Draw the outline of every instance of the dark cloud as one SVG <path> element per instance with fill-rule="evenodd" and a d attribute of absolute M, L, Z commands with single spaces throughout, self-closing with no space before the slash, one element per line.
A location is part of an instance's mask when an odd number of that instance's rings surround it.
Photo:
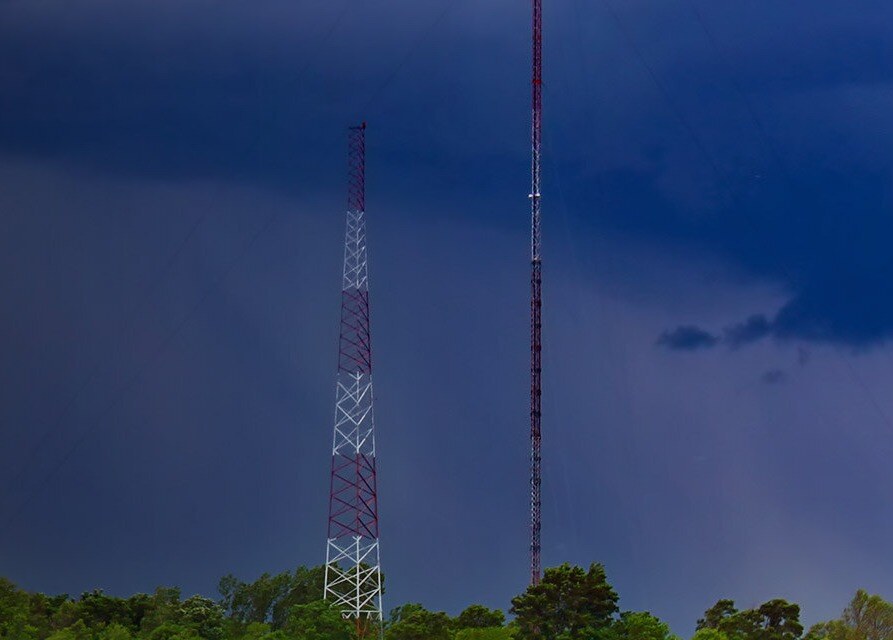
<path fill-rule="evenodd" d="M 85 0 L 76 18 L 67 11 L 32 12 L 20 3 L 0 6 L 0 74 L 5 88 L 0 94 L 0 151 L 28 157 L 63 159 L 108 173 L 157 179 L 223 179 L 300 195 L 327 193 L 341 187 L 344 151 L 335 143 L 345 126 L 367 119 L 380 184 L 394 180 L 406 198 L 456 177 L 468 187 L 476 174 L 505 190 L 514 188 L 508 172 L 515 173 L 522 194 L 525 170 L 527 109 L 511 110 L 509 101 L 526 99 L 525 71 L 506 73 L 505 38 L 466 47 L 457 34 L 467 30 L 450 23 L 476 24 L 487 37 L 527 23 L 522 11 L 499 21 L 488 7 L 442 10 L 445 3 L 417 4 L 394 0 L 386 7 L 345 9 L 346 3 L 273 3 L 261 10 L 222 1 L 211 15 L 197 2 L 166 3 L 161 11 L 139 1 L 110 12 L 101 1 Z M 518 164 L 492 162 L 494 155 L 504 158 L 512 151 Z M 454 74 L 456 66 L 475 67 L 476 74 Z M 493 94 L 482 104 L 476 98 L 485 90 Z M 102 15 L 102 20 L 86 20 L 84 15 Z M 402 16 L 400 20 L 380 19 L 389 14 Z"/>
<path fill-rule="evenodd" d="M 750 317 L 743 322 L 724 328 L 719 336 L 715 335 L 706 329 L 693 325 L 684 325 L 671 330 L 664 331 L 657 340 L 657 344 L 673 350 L 693 351 L 700 349 L 707 349 L 723 344 L 734 350 L 762 339 L 772 334 L 774 329 L 774 324 L 766 316 L 757 314 Z"/>
<path fill-rule="evenodd" d="M 841 271 L 828 278 L 823 277 L 809 284 L 780 309 L 773 323 L 773 330 L 780 338 L 790 338 L 819 343 L 838 343 L 861 349 L 881 343 L 893 337 L 893 279 L 889 278 L 893 270 L 893 260 L 871 256 L 864 265 L 840 265 Z"/>
<path fill-rule="evenodd" d="M 713 346 L 720 343 L 734 349 L 743 347 L 768 337 L 786 341 L 799 341 L 808 343 L 844 345 L 859 350 L 869 349 L 893 338 L 893 284 L 883 275 L 893 273 L 893 263 L 871 267 L 870 273 L 854 273 L 851 266 L 849 277 L 836 276 L 830 279 L 817 275 L 817 281 L 805 286 L 804 290 L 796 294 L 771 318 L 761 314 L 756 314 L 739 323 L 723 328 L 721 339 L 702 346 Z M 710 335 L 708 330 L 685 326 L 682 336 L 696 333 Z M 806 363 L 809 355 L 798 356 L 801 364 Z M 676 332 L 666 332 L 660 337 L 671 335 Z"/>
<path fill-rule="evenodd" d="M 829 2 L 821 13 L 802 1 L 755 11 L 726 7 L 704 8 L 700 18 L 672 3 L 659 2 L 618 12 L 627 34 L 593 4 L 554 9 L 548 25 L 554 29 L 547 86 L 548 182 L 560 186 L 570 225 L 614 231 L 672 250 L 716 255 L 759 280 L 782 284 L 792 297 L 775 317 L 743 320 L 719 340 L 695 340 L 696 349 L 723 342 L 736 348 L 767 336 L 869 348 L 893 335 L 893 263 L 886 238 L 893 237 L 888 166 L 893 165 L 893 120 L 885 109 L 890 50 L 886 3 L 870 1 L 857 17 Z M 379 11 L 274 2 L 262 10 L 221 2 L 210 17 L 201 3 L 130 4 L 115 12 L 96 0 L 83 0 L 76 16 L 60 8 L 41 12 L 18 2 L 0 6 L 1 150 L 17 155 L 60 158 L 108 172 L 167 179 L 219 179 L 257 184 L 304 196 L 340 188 L 343 150 L 332 143 L 346 123 L 368 118 L 378 184 L 423 207 L 435 193 L 439 202 L 454 198 L 458 214 L 517 229 L 514 203 L 525 188 L 527 157 L 526 15 L 508 3 L 459 3 L 440 19 L 441 8 L 394 1 Z M 467 195 L 500 205 L 470 207 Z M 604 43 L 597 57 L 587 44 Z"/>
<path fill-rule="evenodd" d="M 723 332 L 723 342 L 732 348 L 736 348 L 759 340 L 769 335 L 772 329 L 772 325 L 768 319 L 763 315 L 753 315 L 744 322 L 725 328 Z"/>
<path fill-rule="evenodd" d="M 680 326 L 671 331 L 666 331 L 657 339 L 657 344 L 672 350 L 691 351 L 712 348 L 717 342 L 719 338 L 696 326 L 688 325 L 686 326 Z"/>

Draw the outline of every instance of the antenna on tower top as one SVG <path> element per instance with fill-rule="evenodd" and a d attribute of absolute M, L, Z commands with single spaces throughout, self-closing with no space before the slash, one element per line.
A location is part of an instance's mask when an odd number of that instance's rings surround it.
<path fill-rule="evenodd" d="M 540 205 L 540 166 L 541 144 L 542 88 L 542 23 L 541 0 L 533 0 L 532 61 L 532 68 L 531 193 L 531 347 L 530 432 L 531 449 L 530 504 L 530 579 L 532 585 L 539 584 L 541 576 L 541 404 L 541 336 L 542 330 L 541 313 L 542 303 Z"/>

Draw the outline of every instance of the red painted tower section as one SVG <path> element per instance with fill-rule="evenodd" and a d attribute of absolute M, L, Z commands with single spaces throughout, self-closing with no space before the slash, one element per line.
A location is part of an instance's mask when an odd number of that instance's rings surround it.
<path fill-rule="evenodd" d="M 357 636 L 361 638 L 381 631 L 382 614 L 374 419 L 365 201 L 365 123 L 349 129 L 349 161 L 348 190 L 338 363 L 325 581 L 325 597 L 348 618 L 355 621 Z"/>
<path fill-rule="evenodd" d="M 533 0 L 532 59 L 532 120 L 531 141 L 532 147 L 531 178 L 531 333 L 530 442 L 531 446 L 530 501 L 530 581 L 532 585 L 539 584 L 541 576 L 541 386 L 542 364 L 541 356 L 542 346 L 542 298 L 540 210 L 540 176 L 542 97 L 542 21 L 541 0 Z"/>

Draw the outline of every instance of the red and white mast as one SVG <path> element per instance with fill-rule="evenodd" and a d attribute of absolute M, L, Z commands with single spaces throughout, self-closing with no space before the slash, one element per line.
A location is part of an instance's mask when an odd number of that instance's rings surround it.
<path fill-rule="evenodd" d="M 531 447 L 530 506 L 530 542 L 531 584 L 538 584 L 541 577 L 541 415 L 541 342 L 542 325 L 541 318 L 542 302 L 540 209 L 542 88 L 542 23 L 541 0 L 533 0 L 532 61 L 532 120 L 531 141 L 532 147 L 530 200 L 531 204 L 531 343 L 530 434 Z"/>
<path fill-rule="evenodd" d="M 348 198 L 341 308 L 341 325 L 337 379 L 324 595 L 346 618 L 355 620 L 357 638 L 380 633 L 382 620 L 382 590 L 380 569 L 373 400 L 365 203 L 365 124 L 349 128 L 349 155 Z"/>

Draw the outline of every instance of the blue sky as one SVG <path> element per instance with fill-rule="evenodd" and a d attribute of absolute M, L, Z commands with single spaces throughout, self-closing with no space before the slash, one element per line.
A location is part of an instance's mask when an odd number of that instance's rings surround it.
<path fill-rule="evenodd" d="M 97 586 L 121 595 L 167 583 L 210 595 L 222 573 L 245 576 L 323 561 L 345 188 L 345 126 L 368 120 L 368 182 L 383 554 L 388 608 L 412 599 L 454 613 L 473 601 L 503 607 L 526 583 L 529 6 L 508 2 L 157 2 L 9 0 L 0 4 L 0 296 L 0 415 L 7 439 L 0 453 L 0 573 L 32 589 L 77 593 Z M 626 609 L 649 609 L 685 635 L 716 598 L 731 597 L 745 607 L 780 596 L 802 603 L 807 623 L 836 615 L 857 587 L 890 594 L 893 585 L 884 564 L 893 514 L 887 507 L 893 407 L 885 390 L 893 379 L 891 261 L 891 10 L 886 2 L 819 1 L 707 3 L 698 0 L 566 1 L 545 6 L 545 237 L 544 563 L 603 561 Z"/>

